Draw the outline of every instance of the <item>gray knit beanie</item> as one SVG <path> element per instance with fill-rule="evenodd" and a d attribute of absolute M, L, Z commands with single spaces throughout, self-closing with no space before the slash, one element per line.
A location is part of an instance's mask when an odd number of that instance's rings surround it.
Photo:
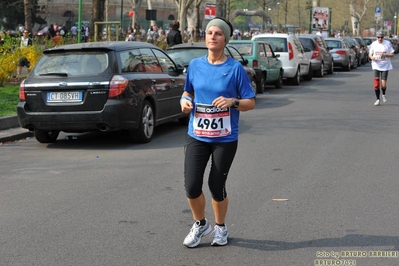
<path fill-rule="evenodd" d="M 231 29 L 229 25 L 223 20 L 218 18 L 214 18 L 216 19 L 213 19 L 208 23 L 206 27 L 206 32 L 212 26 L 217 26 L 223 31 L 226 41 L 226 43 L 228 43 L 230 39 L 231 33 Z"/>

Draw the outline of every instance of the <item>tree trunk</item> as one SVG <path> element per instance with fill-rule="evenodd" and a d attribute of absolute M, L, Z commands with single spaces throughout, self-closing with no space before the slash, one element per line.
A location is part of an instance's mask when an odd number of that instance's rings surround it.
<path fill-rule="evenodd" d="M 89 34 L 90 36 L 94 36 L 94 31 L 95 33 L 94 26 L 94 22 L 104 21 L 104 1 L 106 0 L 93 0 L 92 5 L 92 14 L 89 29 L 90 29 Z M 96 38 L 98 40 L 102 39 L 101 38 L 102 32 L 102 25 L 98 25 L 97 30 L 98 37 L 97 35 Z"/>
<path fill-rule="evenodd" d="M 180 31 L 183 33 L 186 27 L 186 22 L 187 10 L 192 4 L 194 0 L 175 0 L 175 2 L 178 8 L 178 20 L 180 24 Z"/>
<path fill-rule="evenodd" d="M 24 6 L 25 24 L 25 29 L 27 29 L 30 33 L 32 29 L 32 15 L 31 17 L 32 11 L 32 7 L 31 0 L 24 0 Z"/>
<path fill-rule="evenodd" d="M 320 0 L 312 0 L 312 6 L 315 7 L 320 7 Z"/>

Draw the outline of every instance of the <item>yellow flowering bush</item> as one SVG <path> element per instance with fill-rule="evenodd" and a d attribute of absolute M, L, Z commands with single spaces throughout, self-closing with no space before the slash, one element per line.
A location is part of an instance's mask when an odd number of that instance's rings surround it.
<path fill-rule="evenodd" d="M 4 42 L 2 46 L 0 46 L 0 86 L 2 86 L 6 80 L 12 77 L 16 70 L 19 60 L 24 57 L 30 62 L 30 66 L 29 71 L 33 68 L 43 53 L 40 45 L 33 43 L 33 45 L 24 48 L 20 48 L 19 38 L 7 38 L 2 42 Z"/>

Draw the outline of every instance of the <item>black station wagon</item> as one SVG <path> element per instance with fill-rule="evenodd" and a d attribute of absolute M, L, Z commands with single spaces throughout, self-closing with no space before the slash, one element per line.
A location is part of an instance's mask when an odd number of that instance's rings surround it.
<path fill-rule="evenodd" d="M 177 66 L 163 50 L 151 44 L 143 42 L 96 42 L 61 46 L 46 50 L 28 77 L 20 85 L 20 101 L 17 108 L 17 114 L 21 127 L 34 131 L 36 139 L 43 143 L 51 143 L 56 141 L 60 131 L 76 133 L 94 131 L 128 130 L 132 141 L 144 143 L 151 141 L 155 126 L 164 123 L 178 119 L 181 123 L 186 124 L 188 120 L 187 115 L 182 113 L 179 102 L 182 94 L 185 81 L 185 77 L 182 66 Z"/>

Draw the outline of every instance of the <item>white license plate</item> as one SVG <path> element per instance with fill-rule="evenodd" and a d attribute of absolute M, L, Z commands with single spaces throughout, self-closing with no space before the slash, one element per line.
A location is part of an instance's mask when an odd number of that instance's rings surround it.
<path fill-rule="evenodd" d="M 83 94 L 82 91 L 76 91 L 74 92 L 48 92 L 47 95 L 47 102 L 81 102 L 83 97 L 82 98 Z"/>

